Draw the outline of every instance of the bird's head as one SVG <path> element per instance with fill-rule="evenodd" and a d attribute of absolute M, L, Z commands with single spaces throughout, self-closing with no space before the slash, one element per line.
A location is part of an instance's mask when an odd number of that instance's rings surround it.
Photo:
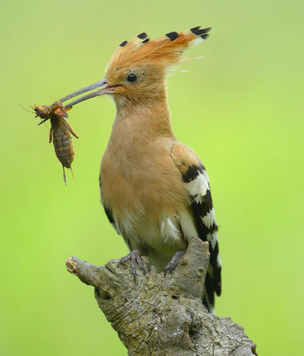
<path fill-rule="evenodd" d="M 79 90 L 61 99 L 61 101 L 65 101 L 86 92 L 96 89 L 98 90 L 84 96 L 67 105 L 66 108 L 70 107 L 84 100 L 97 96 L 107 94 L 112 95 L 118 108 L 127 104 L 136 105 L 148 105 L 164 99 L 166 95 L 165 79 L 168 68 L 177 65 L 186 60 L 182 56 L 185 50 L 203 41 L 208 38 L 208 33 L 211 28 L 200 29 L 200 27 L 196 27 L 180 33 L 172 32 L 154 40 L 150 41 L 146 33 L 142 33 L 130 41 L 123 41 L 115 51 L 106 70 L 106 77 L 101 81 Z"/>

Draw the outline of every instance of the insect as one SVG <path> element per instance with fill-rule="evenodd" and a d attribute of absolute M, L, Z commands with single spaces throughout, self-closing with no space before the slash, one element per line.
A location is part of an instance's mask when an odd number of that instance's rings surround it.
<path fill-rule="evenodd" d="M 67 116 L 67 112 L 66 111 L 72 108 L 65 109 L 61 102 L 62 101 L 57 100 L 52 104 L 48 106 L 44 105 L 40 106 L 35 105 L 33 108 L 37 116 L 41 118 L 42 120 L 39 125 L 48 120 L 51 122 L 51 126 L 49 136 L 49 143 L 53 142 L 55 153 L 57 157 L 61 163 L 63 167 L 63 178 L 66 185 L 65 167 L 71 169 L 72 175 L 74 177 L 71 165 L 74 159 L 74 155 L 75 153 L 72 139 L 71 134 L 78 139 L 78 137 L 71 126 L 66 120 Z"/>

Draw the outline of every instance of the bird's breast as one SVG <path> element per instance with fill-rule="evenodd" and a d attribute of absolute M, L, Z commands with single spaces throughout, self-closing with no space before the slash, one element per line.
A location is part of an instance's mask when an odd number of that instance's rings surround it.
<path fill-rule="evenodd" d="M 130 139 L 127 144 L 122 145 L 123 141 L 115 145 L 109 144 L 102 160 L 100 173 L 101 181 L 101 197 L 104 206 L 111 211 L 117 228 L 124 238 L 131 249 L 138 249 L 149 252 L 161 250 L 166 255 L 172 256 L 176 250 L 185 248 L 185 243 L 179 225 L 179 212 L 184 210 L 185 206 L 189 205 L 188 197 L 183 185 L 181 175 L 171 157 L 172 139 L 161 139 L 150 141 L 146 139 L 141 142 Z"/>

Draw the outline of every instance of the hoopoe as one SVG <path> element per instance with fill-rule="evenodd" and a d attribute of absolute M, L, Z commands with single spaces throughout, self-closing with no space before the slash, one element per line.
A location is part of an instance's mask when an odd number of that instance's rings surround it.
<path fill-rule="evenodd" d="M 207 39 L 210 28 L 200 29 L 200 26 L 180 33 L 172 32 L 154 40 L 150 41 L 146 33 L 142 33 L 130 41 L 123 41 L 114 53 L 106 70 L 105 79 L 73 93 L 62 99 L 64 101 L 93 89 L 97 90 L 73 102 L 69 106 L 96 96 L 107 94 L 113 98 L 116 105 L 116 114 L 108 144 L 102 159 L 99 180 L 101 200 L 107 216 L 118 233 L 123 237 L 135 260 L 139 261 L 138 252 L 148 257 L 151 263 L 157 267 L 158 271 L 174 269 L 187 247 L 189 240 L 192 236 L 198 236 L 204 241 L 209 241 L 210 263 L 205 284 L 203 302 L 212 313 L 214 302 L 214 294 L 221 295 L 221 269 L 217 233 L 218 229 L 214 212 L 208 175 L 202 162 L 193 150 L 177 140 L 172 132 L 166 85 L 167 69 L 184 61 L 182 54 L 186 49 Z"/>

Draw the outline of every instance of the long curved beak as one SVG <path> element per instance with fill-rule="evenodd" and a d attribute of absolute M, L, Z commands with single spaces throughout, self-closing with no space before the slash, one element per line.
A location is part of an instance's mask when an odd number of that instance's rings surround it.
<path fill-rule="evenodd" d="M 90 91 L 97 89 L 99 89 L 81 97 L 68 104 L 64 106 L 66 110 L 67 109 L 85 100 L 101 95 L 114 93 L 114 87 L 109 86 L 105 79 L 104 79 L 100 81 L 83 88 L 76 91 L 60 99 L 61 102 L 64 102 L 70 99 L 83 94 Z"/>

